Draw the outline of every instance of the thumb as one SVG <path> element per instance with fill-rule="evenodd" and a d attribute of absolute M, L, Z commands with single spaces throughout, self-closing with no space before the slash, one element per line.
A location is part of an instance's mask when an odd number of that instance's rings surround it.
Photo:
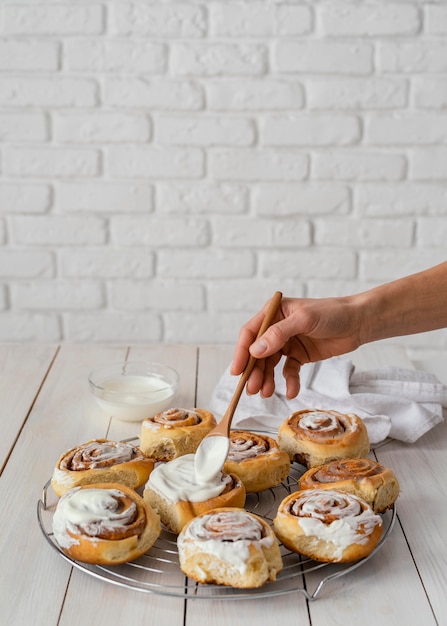
<path fill-rule="evenodd" d="M 293 331 L 289 332 L 287 320 L 282 320 L 269 327 L 262 336 L 255 341 L 249 348 L 250 354 L 256 358 L 264 358 L 272 355 L 281 350 L 283 347 L 294 333 Z"/>

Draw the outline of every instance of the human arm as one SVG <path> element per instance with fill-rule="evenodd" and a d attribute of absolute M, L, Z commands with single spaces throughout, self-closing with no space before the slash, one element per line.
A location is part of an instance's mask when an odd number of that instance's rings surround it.
<path fill-rule="evenodd" d="M 295 397 L 299 391 L 299 372 L 302 365 L 350 352 L 362 345 L 376 340 L 428 331 L 447 326 L 447 261 L 430 269 L 404 277 L 352 296 L 316 299 L 300 298 L 283 298 L 280 310 L 274 324 L 255 342 L 256 336 L 263 319 L 268 303 L 242 327 L 234 353 L 231 371 L 236 376 L 243 371 L 250 353 L 259 359 L 247 383 L 247 392 L 252 394 L 261 391 L 262 395 L 268 397 L 274 392 L 274 369 L 284 354 L 286 358 L 283 372 L 286 382 L 288 399 Z"/>

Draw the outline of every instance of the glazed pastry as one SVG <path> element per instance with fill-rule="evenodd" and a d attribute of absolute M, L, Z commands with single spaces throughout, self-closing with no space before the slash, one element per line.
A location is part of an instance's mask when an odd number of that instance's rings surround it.
<path fill-rule="evenodd" d="M 294 413 L 280 425 L 278 432 L 278 445 L 289 454 L 290 459 L 304 465 L 307 469 L 324 464 L 330 461 L 345 458 L 364 458 L 370 453 L 370 444 L 367 429 L 362 419 L 354 414 L 345 414 L 330 410 L 306 409 Z"/>
<path fill-rule="evenodd" d="M 258 492 L 272 487 L 279 484 L 288 476 L 290 469 L 290 460 L 288 454 L 280 449 L 276 441 L 268 436 L 244 430 L 235 430 L 230 432 L 230 447 L 227 459 L 224 465 L 224 472 L 236 474 L 243 482 L 247 492 Z"/>
<path fill-rule="evenodd" d="M 146 457 L 139 448 L 128 443 L 103 439 L 94 439 L 71 449 L 60 456 L 53 473 L 51 483 L 54 491 L 59 497 L 73 487 L 90 484 L 111 482 L 123 484 L 135 489 L 145 484 L 155 464 L 154 460 Z"/>
<path fill-rule="evenodd" d="M 245 503 L 246 491 L 242 482 L 236 475 L 220 472 L 210 481 L 204 484 L 197 481 L 195 476 L 194 455 L 188 454 L 177 458 L 172 461 L 158 465 L 151 474 L 144 490 L 143 496 L 146 502 L 159 513 L 162 523 L 173 532 L 178 534 L 184 526 L 188 522 L 194 517 L 211 509 L 224 506 L 243 507 Z"/>
<path fill-rule="evenodd" d="M 229 507 L 218 508 L 196 517 L 185 526 L 179 536 L 177 542 L 181 569 L 188 576 L 201 583 L 212 583 L 240 588 L 251 588 L 260 587 L 268 581 L 274 581 L 277 574 L 283 567 L 278 541 L 272 529 L 265 520 L 242 509 Z"/>
<path fill-rule="evenodd" d="M 373 509 L 375 513 L 382 513 L 392 506 L 398 497 L 400 489 L 398 480 L 392 470 L 370 459 L 343 459 L 337 461 L 333 461 L 325 465 L 310 469 L 301 476 L 298 483 L 300 489 L 335 489 L 348 492 L 364 499 Z"/>
<path fill-rule="evenodd" d="M 122 563 L 133 560 L 147 552 L 155 542 L 161 531 L 160 521 L 158 516 L 133 489 L 119 484 L 108 483 L 77 487 L 65 493 L 57 504 L 52 523 L 54 536 L 59 546 L 64 553 L 73 559 L 87 563 L 108 565 Z"/>
<path fill-rule="evenodd" d="M 328 562 L 349 562 L 358 560 L 370 554 L 381 538 L 383 525 L 381 517 L 374 512 L 367 502 L 351 494 L 336 490 L 308 489 L 292 493 L 280 503 L 274 522 L 274 528 L 277 536 L 287 548 L 317 561 Z"/>
<path fill-rule="evenodd" d="M 217 424 L 213 414 L 206 410 L 198 408 L 193 409 L 171 408 L 143 421 L 140 436 L 140 447 L 146 455 L 160 461 L 169 461 L 183 455 L 195 452 L 198 446 L 207 433 Z"/>

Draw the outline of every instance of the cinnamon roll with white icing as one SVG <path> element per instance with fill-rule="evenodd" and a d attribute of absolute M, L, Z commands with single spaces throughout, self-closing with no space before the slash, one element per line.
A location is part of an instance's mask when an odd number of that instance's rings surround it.
<path fill-rule="evenodd" d="M 135 491 L 123 485 L 110 483 L 77 487 L 66 492 L 58 502 L 52 522 L 54 536 L 61 550 L 67 555 L 76 560 L 88 563 L 106 565 L 124 563 L 135 559 L 147 552 L 155 542 L 161 531 L 160 521 L 158 516 Z"/>
<path fill-rule="evenodd" d="M 275 533 L 285 546 L 293 551 L 322 562 L 349 562 L 358 560 L 370 554 L 378 543 L 382 535 L 383 525 L 381 517 L 374 512 L 367 502 L 351 494 L 335 490 L 308 489 L 292 493 L 280 503 L 274 522 Z"/>
<path fill-rule="evenodd" d="M 159 513 L 162 523 L 177 535 L 192 518 L 213 508 L 223 506 L 243 507 L 245 503 L 246 491 L 242 482 L 236 475 L 220 472 L 208 482 L 204 483 L 198 481 L 195 475 L 194 454 L 186 454 L 169 462 L 158 465 L 151 474 L 143 492 L 143 496 L 146 502 Z"/>
<path fill-rule="evenodd" d="M 104 439 L 94 439 L 72 448 L 61 455 L 53 471 L 51 483 L 54 491 L 60 497 L 68 490 L 77 486 L 99 483 L 119 483 L 135 489 L 145 484 L 155 464 L 154 460 L 146 457 L 139 448 L 129 443 Z"/>
<path fill-rule="evenodd" d="M 242 481 L 248 493 L 261 491 L 278 485 L 288 476 L 290 469 L 290 460 L 288 454 L 279 448 L 278 444 L 272 437 L 244 430 L 232 430 L 230 434 L 230 448 L 224 467 L 224 472 L 236 474 Z"/>
<path fill-rule="evenodd" d="M 216 425 L 215 417 L 211 412 L 200 408 L 189 409 L 177 408 L 172 408 L 145 419 L 142 423 L 140 435 L 140 447 L 146 455 L 158 461 L 168 461 L 186 454 L 194 453 L 202 440 Z"/>
<path fill-rule="evenodd" d="M 226 507 L 215 509 L 196 517 L 185 526 L 179 536 L 177 542 L 181 569 L 188 576 L 201 583 L 212 583 L 240 588 L 256 588 L 276 579 L 276 575 L 283 567 L 278 541 L 272 529 L 265 520 L 242 509 Z"/>
<path fill-rule="evenodd" d="M 278 432 L 278 445 L 289 454 L 290 459 L 304 465 L 307 469 L 321 465 L 333 460 L 345 458 L 363 458 L 369 455 L 370 445 L 367 429 L 362 419 L 354 414 L 346 414 L 331 410 L 305 409 L 294 413 L 280 425 Z"/>

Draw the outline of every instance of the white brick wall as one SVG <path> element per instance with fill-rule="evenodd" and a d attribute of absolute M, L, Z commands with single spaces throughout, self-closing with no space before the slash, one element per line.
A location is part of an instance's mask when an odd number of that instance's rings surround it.
<path fill-rule="evenodd" d="M 445 260 L 447 251 L 447 6 L 444 0 L 340 0 L 336 2 L 301 0 L 94 0 L 4 0 L 0 4 L 0 341 L 87 341 L 142 342 L 165 341 L 235 342 L 240 325 L 278 288 L 288 295 L 319 297 L 356 292 Z M 416 354 L 447 347 L 447 330 L 402 340 Z"/>

